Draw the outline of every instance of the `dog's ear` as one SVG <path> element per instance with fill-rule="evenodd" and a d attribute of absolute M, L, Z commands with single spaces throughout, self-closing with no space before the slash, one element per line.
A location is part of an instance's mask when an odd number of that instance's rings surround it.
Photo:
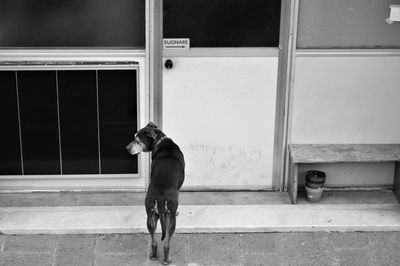
<path fill-rule="evenodd" d="M 157 124 L 156 126 L 153 122 L 149 122 L 147 125 L 147 127 L 150 127 L 155 129 L 156 127 L 157 129 Z"/>
<path fill-rule="evenodd" d="M 153 128 L 152 127 L 149 131 L 149 134 L 154 141 L 157 137 L 157 135 Z"/>

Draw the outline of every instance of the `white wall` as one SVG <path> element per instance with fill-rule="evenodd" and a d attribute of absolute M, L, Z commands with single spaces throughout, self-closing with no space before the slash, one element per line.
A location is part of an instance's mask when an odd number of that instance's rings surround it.
<path fill-rule="evenodd" d="M 368 57 L 354 56 L 345 57 L 319 56 L 301 56 L 296 59 L 295 83 L 292 99 L 290 143 L 400 143 L 400 56 L 384 57 L 372 56 Z M 320 165 L 319 169 L 328 171 L 328 184 L 343 185 L 360 185 L 392 184 L 393 176 L 393 164 L 363 164 L 334 166 Z"/>
<path fill-rule="evenodd" d="M 292 125 L 291 142 L 296 143 L 383 143 L 400 142 L 400 57 L 297 57 L 296 62 L 295 83 L 292 107 Z"/>
<path fill-rule="evenodd" d="M 163 71 L 163 128 L 166 134 L 174 140 L 183 150 L 186 161 L 186 174 L 185 187 L 240 188 L 254 188 L 258 189 L 272 187 L 272 173 L 275 115 L 277 68 L 278 61 L 277 57 L 253 57 L 249 58 L 241 57 L 230 58 L 222 57 L 214 58 L 208 57 L 172 58 L 175 67 Z"/>

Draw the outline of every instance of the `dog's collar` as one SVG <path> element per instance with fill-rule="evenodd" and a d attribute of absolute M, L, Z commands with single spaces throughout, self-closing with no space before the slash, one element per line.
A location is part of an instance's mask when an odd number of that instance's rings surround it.
<path fill-rule="evenodd" d="M 158 138 L 154 141 L 153 148 L 153 152 L 155 148 L 155 147 L 160 144 L 163 140 L 167 138 L 167 136 L 163 135 L 165 136 L 162 136 Z"/>
<path fill-rule="evenodd" d="M 165 139 L 168 138 L 165 135 L 161 137 L 155 140 L 155 141 L 152 148 L 152 154 L 155 154 L 158 149 L 158 145 Z"/>

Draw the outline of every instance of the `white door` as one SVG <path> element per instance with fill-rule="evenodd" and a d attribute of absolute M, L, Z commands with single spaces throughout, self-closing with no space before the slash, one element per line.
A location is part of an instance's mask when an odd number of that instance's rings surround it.
<path fill-rule="evenodd" d="M 272 170 L 274 135 L 274 125 L 276 93 L 277 57 L 251 58 L 183 58 L 171 58 L 175 65 L 172 69 L 164 71 L 163 104 L 163 127 L 166 133 L 172 137 L 181 147 L 186 157 L 186 176 L 185 187 L 226 188 L 251 188 L 258 189 L 272 186 Z"/>

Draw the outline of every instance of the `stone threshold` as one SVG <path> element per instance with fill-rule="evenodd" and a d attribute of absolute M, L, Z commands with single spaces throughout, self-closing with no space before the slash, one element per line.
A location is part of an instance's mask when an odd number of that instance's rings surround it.
<path fill-rule="evenodd" d="M 145 192 L 133 192 L 121 191 L 117 192 L 109 191 L 87 192 L 31 192 L 9 193 L 0 193 L 0 207 L 50 207 L 73 206 L 144 206 Z M 195 192 L 181 191 L 179 198 L 180 205 L 234 205 L 281 205 L 290 204 L 288 192 L 254 191 L 201 191 Z M 322 200 L 317 204 L 311 205 L 340 204 L 399 204 L 392 190 L 380 190 L 362 190 L 358 191 L 340 190 L 328 190 L 324 191 Z M 298 204 L 311 204 L 306 199 L 304 190 L 299 190 Z"/>
<path fill-rule="evenodd" d="M 353 231 L 400 231 L 400 204 L 338 204 L 304 205 L 274 204 L 272 205 L 183 205 L 179 207 L 179 215 L 177 219 L 176 233 L 219 233 L 274 232 L 301 232 L 334 231 L 346 232 Z M 145 211 L 143 206 L 66 206 L 62 207 L 8 207 L 0 208 L 0 234 L 98 234 L 121 233 L 147 233 Z"/>

